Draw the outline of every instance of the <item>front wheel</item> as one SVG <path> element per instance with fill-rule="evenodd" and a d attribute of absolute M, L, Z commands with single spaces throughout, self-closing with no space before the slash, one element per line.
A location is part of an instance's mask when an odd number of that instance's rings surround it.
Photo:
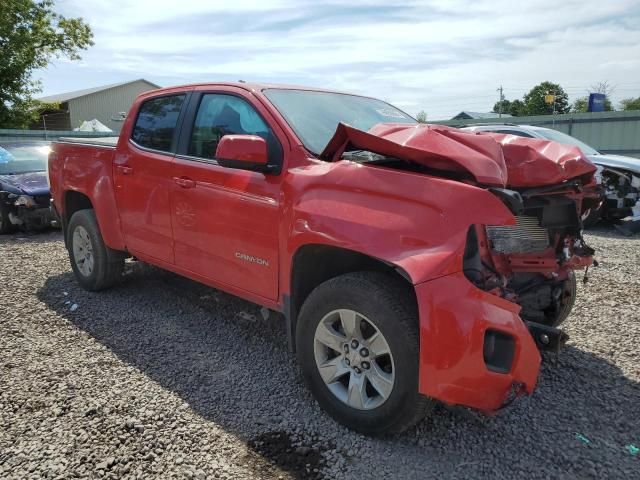
<path fill-rule="evenodd" d="M 11 233 L 14 229 L 14 227 L 10 220 L 8 207 L 4 203 L 0 203 L 0 234 L 6 234 Z"/>
<path fill-rule="evenodd" d="M 90 291 L 97 291 L 105 289 L 117 283 L 121 277 L 124 265 L 124 257 L 121 253 L 111 250 L 105 245 L 93 210 L 87 209 L 75 212 L 70 219 L 68 229 L 68 248 L 71 265 L 77 280 L 82 287 Z"/>
<path fill-rule="evenodd" d="M 433 407 L 434 402 L 418 393 L 418 376 L 419 346 L 417 308 L 410 290 L 392 277 L 374 272 L 360 272 L 340 276 L 327 281 L 316 288 L 305 301 L 299 316 L 296 338 L 298 357 L 304 379 L 322 408 L 337 420 L 349 428 L 365 434 L 383 434 L 403 431 L 418 422 Z"/>
<path fill-rule="evenodd" d="M 604 213 L 604 205 L 601 205 L 600 207 L 592 209 L 589 211 L 585 218 L 582 219 L 583 227 L 587 229 L 595 227 L 600 221 L 603 217 Z"/>
<path fill-rule="evenodd" d="M 557 327 L 565 321 L 571 312 L 575 303 L 577 292 L 577 282 L 575 272 L 571 270 L 568 277 L 561 285 L 561 292 L 557 307 L 550 315 L 548 318 L 552 327 Z"/>

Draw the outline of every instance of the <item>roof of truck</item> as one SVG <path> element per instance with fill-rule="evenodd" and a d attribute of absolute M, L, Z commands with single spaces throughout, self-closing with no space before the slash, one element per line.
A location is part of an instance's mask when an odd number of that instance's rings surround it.
<path fill-rule="evenodd" d="M 310 86 L 296 85 L 286 84 L 268 83 L 252 82 L 239 81 L 235 82 L 204 82 L 172 86 L 152 91 L 155 92 L 161 91 L 166 89 L 169 90 L 192 87 L 226 86 L 240 88 L 252 91 L 261 91 L 267 89 L 285 89 L 296 90 L 313 91 L 326 92 L 350 95 L 363 96 L 367 96 L 354 93 L 341 91 Z"/>

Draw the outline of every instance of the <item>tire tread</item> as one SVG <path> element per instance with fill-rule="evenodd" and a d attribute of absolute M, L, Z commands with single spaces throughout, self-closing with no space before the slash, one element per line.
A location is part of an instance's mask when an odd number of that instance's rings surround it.
<path fill-rule="evenodd" d="M 326 281 L 314 289 L 304 303 L 300 313 L 300 321 L 306 321 L 315 309 L 318 303 L 322 304 L 325 297 L 341 291 L 366 292 L 371 298 L 371 302 L 382 302 L 392 313 L 398 323 L 398 330 L 406 334 L 407 349 L 414 350 L 416 357 L 416 391 L 411 402 L 405 402 L 400 413 L 395 416 L 392 423 L 383 425 L 366 422 L 350 422 L 349 427 L 362 433 L 374 435 L 399 433 L 413 426 L 427 415 L 431 413 L 435 405 L 435 401 L 417 392 L 417 384 L 419 356 L 419 329 L 414 298 L 410 290 L 409 286 L 389 275 L 377 272 L 362 271 L 342 275 Z M 307 361 L 304 354 L 299 346 L 298 351 L 300 363 L 304 370 L 303 362 Z M 305 379 L 313 390 L 309 376 L 305 374 Z M 303 341 L 298 335 L 298 344 Z M 330 415 L 335 416 L 329 408 Z M 299 335 L 302 329 L 298 328 Z"/>

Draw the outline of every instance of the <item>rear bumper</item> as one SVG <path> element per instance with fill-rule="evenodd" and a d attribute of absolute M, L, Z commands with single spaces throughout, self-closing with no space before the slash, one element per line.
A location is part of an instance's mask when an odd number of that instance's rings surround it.
<path fill-rule="evenodd" d="M 423 283 L 415 287 L 418 301 L 420 320 L 420 358 L 419 389 L 420 393 L 447 403 L 468 406 L 487 412 L 495 411 L 510 401 L 513 394 L 532 393 L 535 387 L 540 367 L 541 357 L 532 336 L 519 316 L 520 306 L 478 289 L 460 272 Z M 485 361 L 485 335 L 488 330 L 503 335 L 512 340 L 513 354 L 510 366 L 504 373 L 490 370 Z"/>

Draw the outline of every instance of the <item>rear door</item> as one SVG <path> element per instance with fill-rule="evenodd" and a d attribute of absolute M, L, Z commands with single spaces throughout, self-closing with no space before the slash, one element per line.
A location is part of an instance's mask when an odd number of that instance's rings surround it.
<path fill-rule="evenodd" d="M 218 141 L 226 134 L 249 134 L 262 136 L 268 143 L 270 163 L 282 162 L 283 150 L 280 142 L 265 119 L 252 105 L 240 89 L 237 93 L 194 92 L 184 124 L 179 152 L 172 166 L 171 210 L 176 266 L 197 274 L 216 284 L 231 286 L 271 300 L 278 299 L 278 235 L 281 176 L 223 167 L 214 159 Z"/>
<path fill-rule="evenodd" d="M 122 229 L 127 248 L 131 253 L 152 258 L 163 262 L 174 263 L 174 259 L 169 196 L 173 184 L 171 167 L 177 142 L 179 119 L 187 98 L 187 94 L 181 93 L 152 98 L 141 104 L 130 138 L 120 142 L 114 161 L 114 179 Z"/>

